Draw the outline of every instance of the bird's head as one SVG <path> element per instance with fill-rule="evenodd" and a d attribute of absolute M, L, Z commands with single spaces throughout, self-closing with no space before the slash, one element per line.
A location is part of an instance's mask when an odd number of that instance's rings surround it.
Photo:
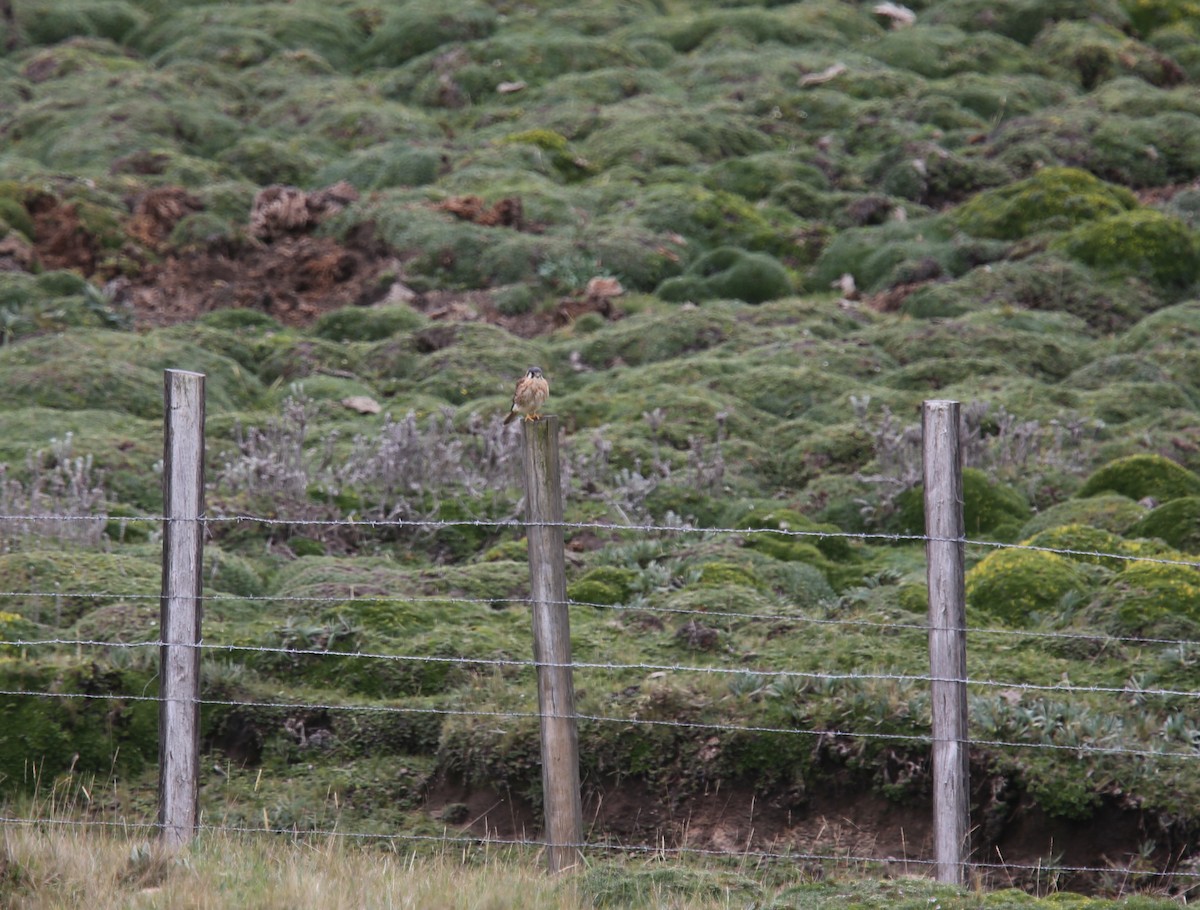
<path fill-rule="evenodd" d="M 534 366 L 535 367 L 530 367 L 527 373 L 527 378 L 540 378 L 543 376 L 543 372 L 541 368 Z"/>

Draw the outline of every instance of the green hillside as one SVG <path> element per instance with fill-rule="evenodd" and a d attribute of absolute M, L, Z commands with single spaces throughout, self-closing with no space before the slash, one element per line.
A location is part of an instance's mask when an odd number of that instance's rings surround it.
<path fill-rule="evenodd" d="M 156 642 L 161 544 L 162 369 L 200 370 L 208 376 L 206 618 L 204 665 L 202 810 L 211 824 L 372 833 L 531 835 L 540 825 L 541 785 L 520 482 L 520 431 L 502 426 L 516 380 L 531 363 L 544 368 L 564 433 L 568 580 L 583 762 L 592 843 L 928 857 L 929 710 L 928 673 L 919 426 L 922 399 L 963 402 L 966 501 L 974 843 L 982 862 L 1015 865 L 988 882 L 1040 888 L 1036 864 L 1194 871 L 1200 834 L 1200 720 L 1200 138 L 1200 7 L 1190 0 L 937 0 L 892 13 L 872 2 L 677 0 L 213 3 L 14 0 L 0 58 L 0 641 Z M 100 819 L 154 818 L 157 648 L 0 645 L 0 690 L 126 696 L 118 700 L 0 695 L 0 791 L 18 809 L 61 774 L 98 776 L 107 793 L 87 810 Z M 1063 875 L 1059 886 L 1185 892 L 1195 880 Z M 103 520 L 3 520 L 2 516 L 103 516 Z"/>

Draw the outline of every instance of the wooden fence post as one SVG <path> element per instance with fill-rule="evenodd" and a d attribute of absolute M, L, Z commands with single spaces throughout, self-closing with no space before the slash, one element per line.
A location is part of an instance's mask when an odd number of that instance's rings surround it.
<path fill-rule="evenodd" d="M 969 849 L 969 777 L 964 559 L 965 535 L 960 437 L 960 406 L 957 401 L 935 400 L 924 402 L 922 419 L 923 435 L 925 523 L 929 606 L 929 647 L 931 672 L 933 801 L 936 875 L 938 881 L 963 885 Z"/>
<path fill-rule="evenodd" d="M 540 717 L 542 773 L 548 868 L 553 874 L 570 868 L 580 863 L 579 845 L 582 841 L 582 813 L 579 775 L 578 736 L 572 670 L 568 608 L 566 604 L 563 515 L 558 446 L 559 420 L 552 415 L 523 423 L 527 534 L 531 584 L 532 619 Z"/>
<path fill-rule="evenodd" d="M 203 554 L 205 375 L 176 369 L 164 371 L 164 507 L 162 593 L 160 605 L 160 705 L 159 815 L 162 842 L 174 848 L 185 844 L 193 837 L 198 818 L 199 724 L 202 563 Z"/>

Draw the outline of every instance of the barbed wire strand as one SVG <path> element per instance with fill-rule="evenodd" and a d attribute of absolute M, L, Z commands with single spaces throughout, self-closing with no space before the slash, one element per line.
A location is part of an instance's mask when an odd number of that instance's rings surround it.
<path fill-rule="evenodd" d="M 353 603 L 381 604 L 430 605 L 454 604 L 494 606 L 498 604 L 529 606 L 535 603 L 636 613 L 652 613 L 767 622 L 796 622 L 814 625 L 840 626 L 921 632 L 938 631 L 959 631 L 958 627 L 932 626 L 925 622 L 904 623 L 808 616 L 800 613 L 759 613 L 670 607 L 645 604 L 610 604 L 569 599 L 535 601 L 528 597 L 457 597 L 449 595 L 363 595 L 349 594 L 345 596 L 263 595 L 214 594 L 202 594 L 201 602 L 214 604 L 250 602 L 342 605 Z M 1200 646 L 1200 640 L 1191 639 L 1112 635 L 1108 633 L 1067 632 L 968 626 L 963 630 L 969 635 L 991 635 L 1054 640 L 1076 640 L 1139 645 Z M 0 598 L 10 598 L 148 600 L 161 601 L 161 593 L 127 593 L 99 591 L 0 591 Z"/>
<path fill-rule="evenodd" d="M 935 741 L 932 735 L 870 732 L 834 729 L 814 729 L 731 724 L 720 721 L 686 721 L 631 717 L 618 717 L 580 713 L 567 715 L 529 711 L 498 711 L 389 705 L 234 700 L 203 697 L 199 699 L 175 698 L 165 700 L 175 703 L 194 703 L 202 706 L 283 709 L 298 711 L 330 711 L 517 719 L 526 720 L 542 717 L 625 725 L 764 734 L 812 736 L 820 738 L 880 740 L 929 744 Z M 1200 761 L 1200 751 L 1171 751 L 1094 745 L 1085 743 L 1074 744 L 975 739 L 945 740 L 966 745 L 1072 752 L 1080 757 L 1086 755 L 1127 755 L 1144 758 L 1167 758 Z M 110 693 L 67 693 L 32 690 L 0 690 L 0 696 L 145 702 L 160 702 L 164 700 L 157 696 Z"/>
<path fill-rule="evenodd" d="M 938 864 L 936 860 L 920 857 L 890 856 L 882 857 L 840 853 L 816 853 L 790 849 L 782 851 L 745 848 L 734 851 L 682 845 L 611 843 L 588 841 L 560 843 L 537 839 L 507 839 L 489 835 L 433 835 L 402 833 L 355 832 L 336 829 L 305 829 L 298 826 L 279 827 L 229 825 L 202 822 L 196 826 L 197 832 L 281 836 L 299 840 L 317 838 L 375 841 L 394 841 L 503 849 L 544 849 L 552 847 L 644 855 L 692 855 L 708 858 L 778 860 L 867 865 L 932 867 Z M 1200 871 L 1182 870 L 1144 870 L 1127 867 L 1070 865 L 1047 862 L 1029 863 L 968 861 L 960 864 L 967 869 L 983 869 L 1001 872 L 1027 872 L 1042 875 L 1053 873 L 1116 875 L 1161 879 L 1200 879 Z M 40 818 L 0 816 L 0 823 L 31 827 L 63 827 L 100 828 L 119 831 L 162 831 L 166 826 L 159 822 L 115 821 L 96 819 Z"/>
<path fill-rule="evenodd" d="M 245 645 L 202 642 L 139 642 L 117 643 L 80 639 L 16 639 L 0 643 L 12 647 L 47 645 L 100 646 L 126 648 L 145 647 L 172 647 L 231 653 L 255 653 L 302 657 L 307 656 L 433 664 L 458 664 L 488 667 L 557 669 L 683 673 L 772 678 L 793 678 L 825 683 L 857 681 L 916 683 L 946 682 L 1016 691 L 1107 694 L 1141 697 L 1200 698 L 1200 690 L 1182 690 L 1148 687 L 1081 685 L 1065 682 L 1050 684 L 918 674 L 849 672 L 845 673 L 745 667 L 709 667 L 686 664 L 618 663 L 585 661 L 551 662 L 517 658 L 397 654 L 357 651 L 339 651 L 322 648 L 292 648 L 280 646 Z"/>
<path fill-rule="evenodd" d="M 440 529 L 466 527 L 502 529 L 557 528 L 576 530 L 724 535 L 747 535 L 770 534 L 800 538 L 962 543 L 967 546 L 1024 550 L 1064 555 L 1155 563 L 1200 568 L 1200 561 L 1069 548 L 1062 548 L 958 537 L 943 537 L 915 534 L 805 530 L 785 528 L 739 528 L 681 525 L 562 521 L 537 521 L 526 519 L 491 520 L 487 519 L 344 519 L 276 518 L 242 514 L 185 518 L 169 518 L 165 516 L 138 516 L 114 518 L 104 515 L 17 514 L 0 516 L 0 521 L 27 522 L 82 521 L 200 522 L 206 524 L 231 523 L 252 523 L 272 527 L 308 526 L 313 527 L 398 528 Z"/>

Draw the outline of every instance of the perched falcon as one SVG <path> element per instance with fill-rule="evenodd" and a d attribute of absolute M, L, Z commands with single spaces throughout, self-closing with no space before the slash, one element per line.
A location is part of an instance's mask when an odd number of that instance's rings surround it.
<path fill-rule="evenodd" d="M 524 415 L 526 420 L 540 420 L 539 411 L 548 399 L 549 393 L 549 386 L 541 367 L 530 367 L 527 373 L 517 383 L 510 411 L 504 420 L 504 424 L 508 424 L 519 414 Z"/>

